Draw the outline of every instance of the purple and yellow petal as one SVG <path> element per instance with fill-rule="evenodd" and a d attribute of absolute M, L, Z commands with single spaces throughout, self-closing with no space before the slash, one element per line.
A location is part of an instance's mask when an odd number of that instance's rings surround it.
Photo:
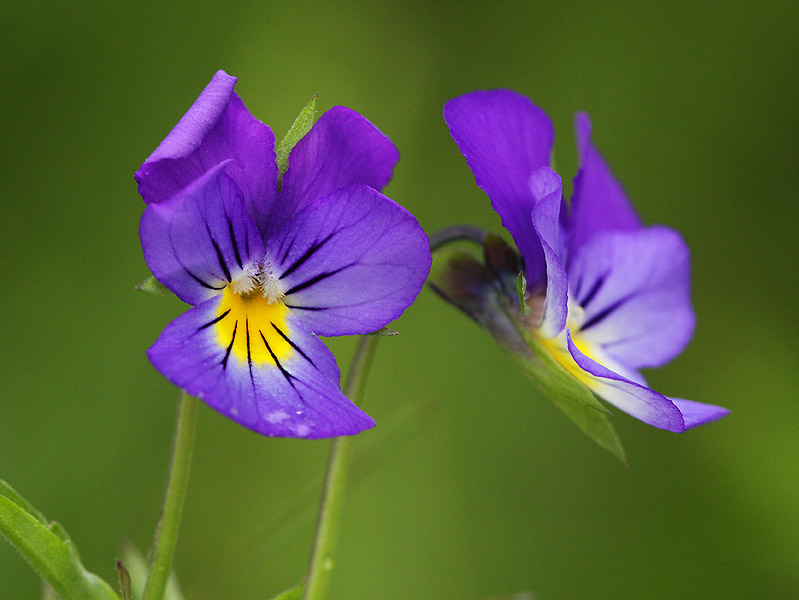
<path fill-rule="evenodd" d="M 570 227 L 571 231 L 571 248 L 573 252 L 597 233 L 610 230 L 634 230 L 641 227 L 640 221 L 630 203 L 619 181 L 615 178 L 605 160 L 591 140 L 591 123 L 587 114 L 581 113 L 576 116 L 576 128 L 580 165 L 578 173 L 574 180 L 574 194 L 572 198 Z"/>
<path fill-rule="evenodd" d="M 253 117 L 233 90 L 237 79 L 219 71 L 180 121 L 134 175 L 145 203 L 159 203 L 171 197 L 223 161 L 228 161 L 225 171 L 233 179 L 244 195 L 246 205 L 259 227 L 266 227 L 277 195 L 277 169 L 275 155 L 275 138 L 270 128 Z"/>
<path fill-rule="evenodd" d="M 298 211 L 320 198 L 340 188 L 353 184 L 362 184 L 381 191 L 390 180 L 399 157 L 399 152 L 389 138 L 363 116 L 346 107 L 336 106 L 324 113 L 305 136 L 299 141 L 289 154 L 289 167 L 283 178 L 280 200 L 269 228 L 270 233 L 275 232 Z"/>
<path fill-rule="evenodd" d="M 679 408 L 666 397 L 613 371 L 590 357 L 591 347 L 583 341 L 573 339 L 571 333 L 567 331 L 568 351 L 576 366 L 572 373 L 593 392 L 611 404 L 640 420 L 655 427 L 679 433 L 687 429 Z M 583 347 L 578 349 L 578 342 Z"/>
<path fill-rule="evenodd" d="M 678 233 L 665 227 L 654 226 L 634 231 L 617 231 L 598 234 L 579 248 L 569 265 L 569 276 L 575 301 L 584 311 L 580 335 L 593 344 L 602 346 L 617 359 L 632 368 L 655 367 L 668 362 L 681 352 L 693 334 L 695 319 L 690 299 L 690 276 L 689 249 Z"/>
<path fill-rule="evenodd" d="M 490 198 L 493 208 L 502 217 L 502 222 L 513 238 L 524 260 L 528 280 L 533 286 L 544 276 L 545 266 L 543 252 L 529 219 L 535 203 L 529 188 L 530 175 L 538 168 L 549 165 L 554 139 L 553 126 L 547 115 L 524 96 L 508 90 L 474 91 L 451 100 L 444 106 L 444 117 L 451 134 L 473 173 L 478 185 Z"/>
<path fill-rule="evenodd" d="M 245 209 L 243 197 L 238 187 L 225 173 L 225 163 L 221 163 L 190 184 L 179 193 L 164 201 L 147 205 L 140 224 L 140 234 L 144 255 L 148 266 L 157 279 L 188 304 L 197 304 L 221 292 L 229 284 L 244 276 L 253 260 L 259 260 L 263 253 L 263 243 L 255 226 Z"/>
<path fill-rule="evenodd" d="M 378 329 L 397 318 L 416 298 L 429 272 L 431 260 L 426 236 L 413 216 L 393 201 L 371 188 L 361 185 L 351 185 L 330 194 L 299 212 L 267 242 L 267 251 L 276 272 L 284 303 L 298 314 L 311 329 L 321 335 L 364 334 Z"/>
<path fill-rule="evenodd" d="M 209 300 L 178 317 L 166 328 L 148 353 L 151 362 L 165 377 L 191 394 L 201 398 L 216 410 L 246 427 L 265 435 L 274 436 L 316 438 L 355 434 L 374 425 L 373 420 L 354 405 L 339 391 L 338 370 L 332 356 L 323 343 L 281 304 L 270 304 L 260 295 L 245 299 L 238 295 L 227 292 L 221 296 Z"/>

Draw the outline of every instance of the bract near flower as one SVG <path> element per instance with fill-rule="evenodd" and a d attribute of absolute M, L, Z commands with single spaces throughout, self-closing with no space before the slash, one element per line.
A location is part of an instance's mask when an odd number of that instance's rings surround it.
<path fill-rule="evenodd" d="M 503 245 L 492 236 L 476 240 L 484 244 L 484 263 L 463 252 L 438 252 L 431 283 L 434 290 L 487 328 L 520 360 L 530 363 L 562 370 L 601 398 L 650 425 L 677 432 L 721 418 L 729 412 L 721 407 L 665 396 L 649 389 L 639 369 L 660 366 L 679 354 L 691 338 L 695 319 L 690 300 L 690 272 L 688 247 L 676 231 L 662 226 L 644 227 L 606 163 L 591 141 L 591 124 L 586 114 L 577 115 L 576 123 L 580 164 L 570 205 L 564 202 L 560 177 L 549 166 L 554 137 L 552 124 L 546 114 L 526 97 L 508 90 L 477 91 L 448 101 L 443 112 L 451 134 L 481 187 L 516 244 L 520 268 L 514 271 L 512 259 L 503 259 L 501 268 L 496 267 L 497 246 Z M 514 284 L 521 270 L 525 284 L 521 303 Z"/>
<path fill-rule="evenodd" d="M 338 367 L 332 354 L 318 337 L 370 333 L 397 318 L 414 301 L 431 267 L 428 240 L 413 216 L 379 191 L 389 182 L 399 154 L 388 138 L 362 116 L 342 106 L 326 111 L 289 153 L 289 165 L 279 189 L 274 135 L 268 127 L 253 117 L 233 90 L 236 79 L 220 70 L 180 121 L 135 175 L 146 206 L 139 229 L 145 259 L 154 276 L 192 308 L 169 324 L 147 354 L 153 365 L 170 381 L 237 422 L 264 435 L 312 438 L 357 434 L 375 423 L 340 392 Z"/>

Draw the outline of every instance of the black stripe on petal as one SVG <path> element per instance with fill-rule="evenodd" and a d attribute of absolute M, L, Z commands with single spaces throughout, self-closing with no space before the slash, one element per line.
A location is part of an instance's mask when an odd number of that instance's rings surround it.
<path fill-rule="evenodd" d="M 287 336 L 284 332 L 273 323 L 271 323 L 272 326 L 279 335 L 296 351 L 306 360 L 312 365 L 316 366 L 311 359 L 289 338 Z"/>
<path fill-rule="evenodd" d="M 593 285 L 588 292 L 579 302 L 580 306 L 584 308 L 589 304 L 596 295 L 603 285 L 606 279 L 606 275 L 603 275 L 596 280 Z"/>
<path fill-rule="evenodd" d="M 254 380 L 252 368 L 251 348 L 250 343 L 250 336 L 248 318 L 245 319 L 246 336 L 247 354 L 247 358 L 249 369 L 250 377 L 254 387 Z"/>
<path fill-rule="evenodd" d="M 227 365 L 228 359 L 232 349 L 235 340 L 238 322 L 237 320 L 234 325 L 234 328 L 232 333 L 232 337 L 230 343 L 227 348 L 225 355 L 221 363 L 223 367 L 223 370 L 225 370 Z"/>
<path fill-rule="evenodd" d="M 312 286 L 338 273 L 348 267 L 343 267 L 330 272 L 325 272 L 317 275 L 308 280 L 293 287 L 285 293 L 285 297 Z"/>
<path fill-rule="evenodd" d="M 301 306 L 291 305 L 287 303 L 283 304 L 288 308 L 298 310 L 315 311 L 319 311 L 326 310 L 330 307 L 317 307 Z"/>
<path fill-rule="evenodd" d="M 232 278 L 221 251 L 216 241 L 212 238 L 210 238 L 216 252 L 219 263 L 223 271 L 228 282 L 232 282 Z"/>
<path fill-rule="evenodd" d="M 279 278 L 280 279 L 287 277 L 298 268 L 312 256 L 328 241 L 333 237 L 333 232 L 322 240 L 311 245 L 306 252 L 285 271 L 283 273 Z"/>
<path fill-rule="evenodd" d="M 234 228 L 233 224 L 229 217 L 225 216 L 229 227 L 229 233 L 232 245 L 234 250 L 236 261 L 239 267 L 239 268 L 243 270 L 243 265 L 241 257 L 238 248 L 235 235 Z"/>
<path fill-rule="evenodd" d="M 295 387 L 293 382 L 294 376 L 287 372 L 278 359 L 272 350 L 262 331 L 258 330 L 266 347 L 275 364 L 281 372 L 286 380 L 293 388 Z"/>
<path fill-rule="evenodd" d="M 196 331 L 200 331 L 217 323 L 220 321 L 230 313 L 230 309 L 229 309 L 209 322 L 199 327 Z"/>
<path fill-rule="evenodd" d="M 211 285 L 207 283 L 203 280 L 195 275 L 188 269 L 184 267 L 184 271 L 193 279 L 204 288 L 214 290 L 221 290 L 225 288 L 225 286 L 217 287 Z"/>
<path fill-rule="evenodd" d="M 591 317 L 591 318 L 584 322 L 580 329 L 582 331 L 586 330 L 602 321 L 621 306 L 629 300 L 633 296 L 626 296 Z"/>

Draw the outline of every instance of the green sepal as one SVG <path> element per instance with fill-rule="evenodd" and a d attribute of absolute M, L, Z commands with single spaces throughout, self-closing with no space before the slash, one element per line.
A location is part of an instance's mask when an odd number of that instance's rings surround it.
<path fill-rule="evenodd" d="M 549 399 L 588 436 L 601 446 L 613 454 L 626 465 L 627 461 L 623 447 L 617 433 L 610 420 L 610 413 L 606 407 L 600 403 L 591 391 L 564 368 L 550 354 L 530 333 L 520 330 L 534 356 L 533 361 L 526 357 L 515 355 L 525 371 L 544 392 Z"/>
<path fill-rule="evenodd" d="M 144 597 L 150 567 L 143 554 L 130 542 L 126 540 L 122 543 L 122 561 L 123 567 L 129 572 L 131 592 L 133 600 L 139 600 Z M 183 596 L 180 589 L 175 572 L 170 575 L 164 595 L 164 600 L 183 600 Z"/>
<path fill-rule="evenodd" d="M 284 137 L 276 147 L 276 155 L 279 177 L 278 181 L 282 183 L 282 176 L 288 169 L 288 164 L 289 154 L 292 149 L 297 143 L 301 139 L 309 132 L 315 121 L 317 96 L 315 94 L 297 117 Z"/>
<path fill-rule="evenodd" d="M 273 597 L 271 600 L 302 600 L 304 589 L 304 583 L 302 583 L 297 586 L 284 591 Z"/>
<path fill-rule="evenodd" d="M 170 290 L 160 282 L 152 275 L 135 286 L 135 290 L 141 291 L 160 296 L 167 296 L 173 294 Z"/>
<path fill-rule="evenodd" d="M 62 527 L 55 523 L 48 522 L 43 515 L 6 483 L 0 480 L 0 532 L 20 553 L 58 595 L 61 600 L 120 600 L 109 585 L 96 575 L 87 571 L 81 563 L 75 547 Z"/>
<path fill-rule="evenodd" d="M 398 332 L 388 327 L 383 327 L 380 329 L 363 335 L 372 336 L 378 336 L 382 337 L 387 336 L 387 337 L 394 336 L 398 335 Z"/>
<path fill-rule="evenodd" d="M 523 273 L 524 272 L 519 272 L 517 279 L 517 293 L 519 301 L 520 307 L 521 312 L 523 316 L 528 316 L 530 309 L 526 301 L 527 285 L 527 281 Z"/>
<path fill-rule="evenodd" d="M 516 325 L 517 314 L 512 314 L 507 310 L 505 292 L 494 273 L 471 252 L 453 247 L 447 247 L 435 250 L 430 274 L 427 281 L 429 286 L 444 299 L 462 311 L 484 328 L 513 355 L 529 356 L 530 352 Z M 512 281 L 517 277 L 514 273 Z"/>

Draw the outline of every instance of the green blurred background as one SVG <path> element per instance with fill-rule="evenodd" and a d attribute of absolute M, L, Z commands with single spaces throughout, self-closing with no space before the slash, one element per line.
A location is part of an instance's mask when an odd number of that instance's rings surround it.
<path fill-rule="evenodd" d="M 500 224 L 447 133 L 440 111 L 447 98 L 479 88 L 509 87 L 528 95 L 551 115 L 557 131 L 557 163 L 566 183 L 576 168 L 571 121 L 576 110 L 590 111 L 597 141 L 646 223 L 665 223 L 682 231 L 692 248 L 698 329 L 685 354 L 648 377 L 656 390 L 731 407 L 727 420 L 683 435 L 661 432 L 621 414 L 615 418 L 631 462 L 627 469 L 583 436 L 544 399 L 487 335 L 426 290 L 395 326 L 402 335 L 382 342 L 365 402 L 379 426 L 359 437 L 331 597 L 340 600 L 482 599 L 528 590 L 538 599 L 799 598 L 799 471 L 797 231 L 799 3 L 700 3 L 484 2 L 445 6 L 416 1 L 377 3 L 46 2 L 6 3 L 0 10 L 3 85 L 0 250 L 3 283 L 0 294 L 0 475 L 71 533 L 88 567 L 111 580 L 123 537 L 146 550 L 158 519 L 178 393 L 149 366 L 144 351 L 183 306 L 176 300 L 147 296 L 132 289 L 147 273 L 136 234 L 142 206 L 131 175 L 177 121 L 218 67 L 240 77 L 237 90 L 253 113 L 281 135 L 313 93 L 323 109 L 341 103 L 362 112 L 392 138 L 403 155 L 387 193 L 414 213 L 428 232 L 461 221 L 498 230 Z M 261 438 L 203 407 L 176 566 L 188 599 L 265 599 L 300 580 L 305 569 L 328 443 Z M 14 600 L 37 598 L 39 580 L 9 545 L 0 545 L 0 598 Z M 355 340 L 338 338 L 329 342 L 345 369 Z"/>

